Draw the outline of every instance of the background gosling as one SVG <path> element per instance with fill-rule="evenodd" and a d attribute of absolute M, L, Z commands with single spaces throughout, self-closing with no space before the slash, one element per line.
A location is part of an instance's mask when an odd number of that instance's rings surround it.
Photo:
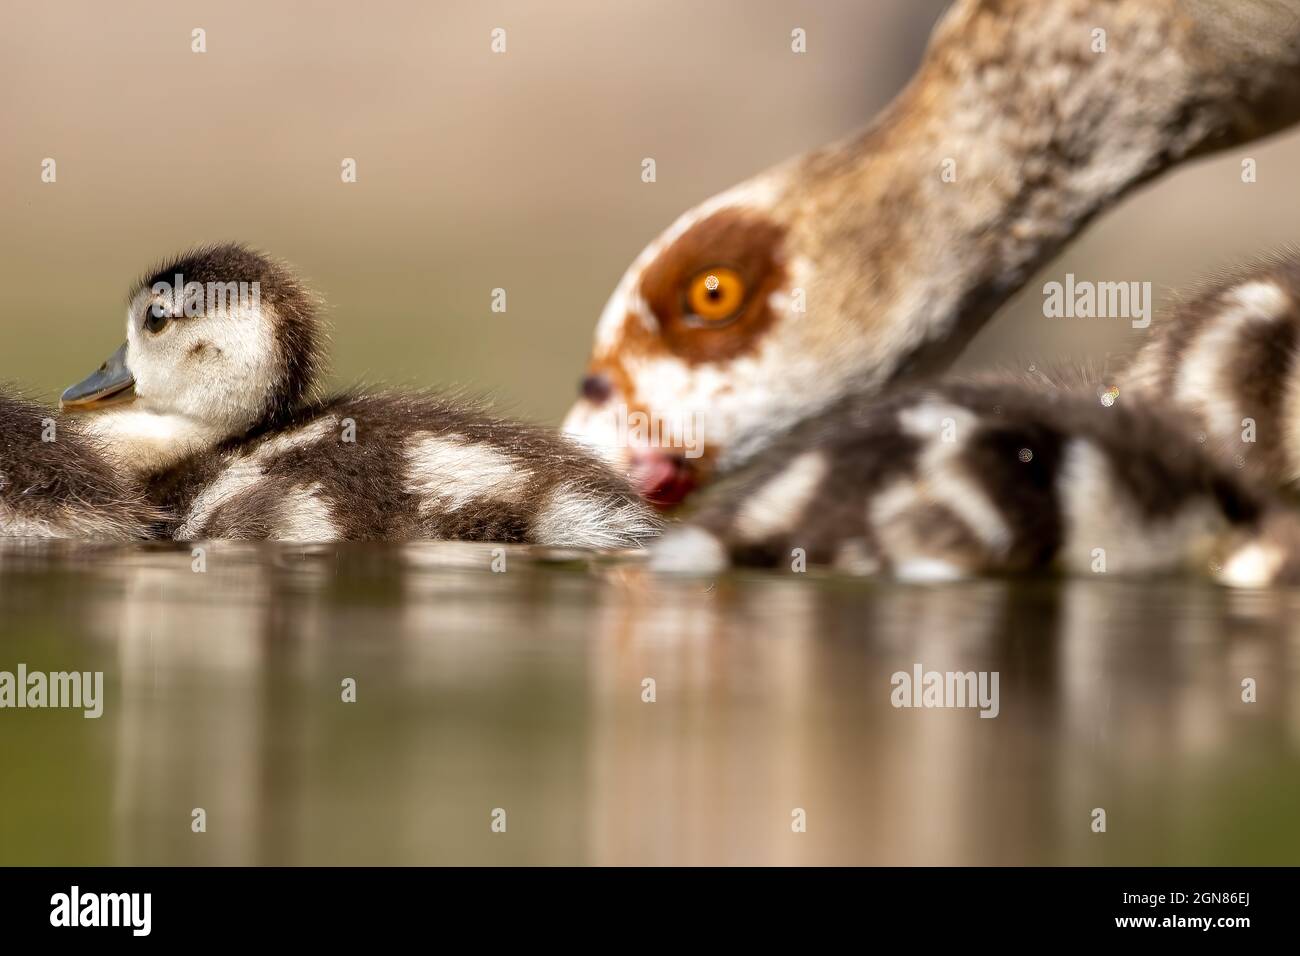
<path fill-rule="evenodd" d="M 82 432 L 77 423 L 30 402 L 0 392 L 0 537 L 89 538 L 124 540 L 146 538 L 163 516 L 147 503 L 140 487 L 114 467 L 96 440 Z"/>
<path fill-rule="evenodd" d="M 667 536 L 655 549 L 653 566 L 666 571 L 712 572 L 734 563 L 799 569 L 799 562 L 863 574 L 886 574 L 914 581 L 950 580 L 973 575 L 1056 570 L 1084 574 L 1140 574 L 1196 567 L 1236 584 L 1264 584 L 1294 565 L 1285 550 L 1297 537 L 1289 515 L 1243 475 L 1210 455 L 1175 422 L 1140 408 L 1109 405 L 1082 391 L 1032 388 L 1017 381 L 940 382 L 883 399 L 851 397 L 789 434 L 758 464 L 734 480 L 717 485 L 685 527 Z"/>

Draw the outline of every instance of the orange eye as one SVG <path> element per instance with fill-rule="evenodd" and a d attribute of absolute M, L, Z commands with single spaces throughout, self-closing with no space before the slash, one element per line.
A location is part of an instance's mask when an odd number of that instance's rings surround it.
<path fill-rule="evenodd" d="M 731 318 L 740 308 L 744 300 L 745 289 L 743 279 L 734 271 L 723 266 L 702 271 L 693 278 L 687 291 L 687 310 L 690 316 L 709 324 Z"/>

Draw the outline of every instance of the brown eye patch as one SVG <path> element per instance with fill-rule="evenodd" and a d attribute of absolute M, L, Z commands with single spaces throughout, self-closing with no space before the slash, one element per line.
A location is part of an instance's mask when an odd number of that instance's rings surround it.
<path fill-rule="evenodd" d="M 783 284 L 786 275 L 780 259 L 784 228 L 762 215 L 737 209 L 724 209 L 691 226 L 647 267 L 641 279 L 640 293 L 659 323 L 659 338 L 672 353 L 693 364 L 729 359 L 755 348 L 762 334 L 775 319 L 768 306 L 769 295 Z"/>

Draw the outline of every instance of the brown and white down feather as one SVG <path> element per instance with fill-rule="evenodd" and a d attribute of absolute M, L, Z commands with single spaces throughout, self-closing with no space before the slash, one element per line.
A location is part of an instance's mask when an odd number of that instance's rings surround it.
<path fill-rule="evenodd" d="M 179 517 L 170 531 L 175 538 L 260 538 L 290 540 L 378 540 L 445 539 L 535 543 L 558 547 L 633 548 L 659 532 L 659 521 L 625 481 L 575 444 L 542 428 L 492 418 L 462 401 L 425 394 L 346 394 L 307 405 L 277 426 L 186 461 L 158 483 L 161 501 Z"/>
<path fill-rule="evenodd" d="M 1138 352 L 1120 384 L 1120 401 L 1129 406 L 1164 407 L 1182 418 L 1193 435 L 1227 462 L 1250 472 L 1260 483 L 1294 492 L 1300 489 L 1300 254 L 1293 249 L 1216 278 L 1160 316 L 1150 327 L 1151 338 Z"/>
<path fill-rule="evenodd" d="M 0 537 L 91 538 L 127 540 L 149 537 L 153 526 L 161 521 L 161 514 L 146 502 L 139 486 L 114 468 L 95 440 L 82 433 L 77 423 L 51 410 L 10 395 L 0 394 Z"/>

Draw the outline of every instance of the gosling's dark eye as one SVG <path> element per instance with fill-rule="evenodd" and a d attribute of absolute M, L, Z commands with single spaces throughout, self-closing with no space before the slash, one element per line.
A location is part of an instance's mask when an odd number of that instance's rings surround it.
<path fill-rule="evenodd" d="M 171 316 L 162 311 L 163 307 L 162 303 L 157 303 L 147 306 L 145 311 L 144 328 L 153 335 L 162 331 L 171 320 Z"/>

